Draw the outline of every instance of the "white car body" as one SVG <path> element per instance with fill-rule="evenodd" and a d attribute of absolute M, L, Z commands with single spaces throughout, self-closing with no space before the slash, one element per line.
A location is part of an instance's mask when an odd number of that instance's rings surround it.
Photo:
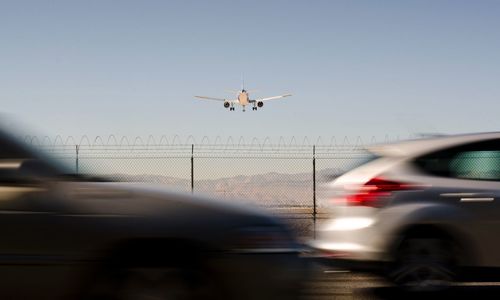
<path fill-rule="evenodd" d="M 479 134 L 449 136 L 378 146 L 368 149 L 378 157 L 340 176 L 328 185 L 332 206 L 332 217 L 317 230 L 317 238 L 311 244 L 321 255 L 337 265 L 353 269 L 372 270 L 390 277 L 391 266 L 399 263 L 401 268 L 411 264 L 402 265 L 400 258 L 404 241 L 446 241 L 448 253 L 453 259 L 447 267 L 453 265 L 453 280 L 464 274 L 461 270 L 469 269 L 480 270 L 500 270 L 500 219 L 500 132 Z M 431 279 L 423 284 L 430 286 Z"/>

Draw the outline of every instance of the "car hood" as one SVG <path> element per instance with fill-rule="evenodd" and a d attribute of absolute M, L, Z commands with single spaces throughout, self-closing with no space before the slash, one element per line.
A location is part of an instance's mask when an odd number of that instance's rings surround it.
<path fill-rule="evenodd" d="M 257 225 L 268 225 L 278 223 L 276 219 L 255 208 L 229 200 L 222 201 L 210 197 L 171 191 L 161 186 L 151 184 L 106 182 L 102 183 L 80 182 L 72 182 L 68 183 L 60 183 L 58 188 L 60 199 L 58 209 L 63 213 L 75 215 L 86 215 L 128 217 L 150 217 L 167 218 L 171 221 L 178 220 L 189 220 L 193 223 L 200 219 L 205 222 L 209 219 L 213 222 L 229 222 L 238 223 L 251 221 Z"/>

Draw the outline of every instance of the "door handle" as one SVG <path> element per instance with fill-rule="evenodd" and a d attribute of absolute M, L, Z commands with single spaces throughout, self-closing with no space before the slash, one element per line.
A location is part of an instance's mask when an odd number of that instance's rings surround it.
<path fill-rule="evenodd" d="M 475 193 L 471 192 L 467 193 L 463 192 L 465 193 L 445 193 L 439 194 L 443 197 L 458 198 L 460 198 L 460 202 L 491 202 L 495 200 L 495 198 L 492 194 L 482 193 Z"/>

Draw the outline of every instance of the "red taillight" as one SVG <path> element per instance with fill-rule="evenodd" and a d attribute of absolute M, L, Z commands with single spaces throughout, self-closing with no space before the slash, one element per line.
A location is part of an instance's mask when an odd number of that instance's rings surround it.
<path fill-rule="evenodd" d="M 347 205 L 352 206 L 359 206 L 380 207 L 384 205 L 387 198 L 393 192 L 398 191 L 411 190 L 416 188 L 415 185 L 393 181 L 375 177 L 370 180 L 363 185 L 358 189 L 356 193 L 347 196 L 346 199 Z"/>

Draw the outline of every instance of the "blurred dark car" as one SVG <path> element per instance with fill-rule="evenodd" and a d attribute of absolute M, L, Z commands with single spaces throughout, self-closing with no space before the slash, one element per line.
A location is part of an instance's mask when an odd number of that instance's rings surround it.
<path fill-rule="evenodd" d="M 305 275 L 306 262 L 299 258 L 300 247 L 288 229 L 280 221 L 256 210 L 191 195 L 169 192 L 157 187 L 111 182 L 75 175 L 4 133 L 0 133 L 0 299 L 280 299 L 291 299 L 297 296 L 297 287 Z"/>
<path fill-rule="evenodd" d="M 500 277 L 500 132 L 441 137 L 384 145 L 372 148 L 373 157 L 370 161 L 339 177 L 329 185 L 332 218 L 324 224 L 318 232 L 318 239 L 311 244 L 330 262 L 339 267 L 372 272 L 383 275 L 404 289 L 416 291 L 431 291 L 445 288 L 455 281 L 483 280 L 498 281 Z"/>

